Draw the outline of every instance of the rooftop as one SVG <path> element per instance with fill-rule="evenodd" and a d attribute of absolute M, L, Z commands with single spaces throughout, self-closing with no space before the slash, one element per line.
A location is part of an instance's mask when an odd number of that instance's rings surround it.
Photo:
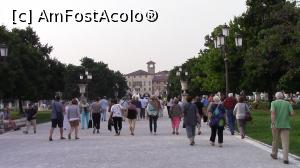
<path fill-rule="evenodd" d="M 143 70 L 138 70 L 131 73 L 125 75 L 127 76 L 133 76 L 146 75 L 151 75 L 151 74 Z"/>

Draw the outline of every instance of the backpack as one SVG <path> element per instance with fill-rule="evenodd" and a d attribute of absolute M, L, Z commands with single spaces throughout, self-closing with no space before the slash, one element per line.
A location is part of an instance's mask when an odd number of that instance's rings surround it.
<path fill-rule="evenodd" d="M 210 119 L 209 126 L 213 127 L 211 126 L 217 126 L 221 127 L 225 126 L 225 121 L 224 114 L 222 114 L 219 108 L 219 104 L 220 105 L 219 103 L 216 108 L 214 110 L 212 114 L 211 121 Z"/>

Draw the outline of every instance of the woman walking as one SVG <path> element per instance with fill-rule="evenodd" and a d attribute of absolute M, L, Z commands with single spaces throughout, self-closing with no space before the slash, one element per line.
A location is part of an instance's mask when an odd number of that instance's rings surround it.
<path fill-rule="evenodd" d="M 197 106 L 199 115 L 200 117 L 200 122 L 197 123 L 198 133 L 199 136 L 201 133 L 201 121 L 203 114 L 203 102 L 202 104 L 201 99 L 198 95 L 195 99 L 194 105 L 195 104 Z"/>
<path fill-rule="evenodd" d="M 244 97 L 242 96 L 240 96 L 238 100 L 238 102 L 235 106 L 233 112 L 233 113 L 237 120 L 238 126 L 239 131 L 241 136 L 241 139 L 244 139 L 245 135 L 246 119 L 245 121 L 246 115 L 247 114 L 245 113 L 250 112 L 248 105 L 245 103 L 244 102 Z"/>
<path fill-rule="evenodd" d="M 113 120 L 115 132 L 116 133 L 115 136 L 119 136 L 122 128 L 122 122 L 123 118 L 122 117 L 122 113 L 123 107 L 119 104 L 117 104 L 117 100 L 115 99 L 114 99 L 111 101 L 112 105 L 111 110 L 110 119 L 112 118 Z"/>
<path fill-rule="evenodd" d="M 167 105 L 168 117 L 171 118 L 170 114 L 170 110 L 173 105 L 174 102 L 172 101 L 174 101 L 173 98 L 170 98 L 168 102 L 167 101 Z M 177 104 L 178 104 L 178 103 L 177 102 Z"/>
<path fill-rule="evenodd" d="M 129 100 L 128 110 L 127 119 L 128 117 L 129 127 L 130 131 L 132 136 L 134 136 L 135 123 L 136 123 L 137 116 L 138 114 L 136 105 L 132 103 L 134 102 L 130 101 Z"/>
<path fill-rule="evenodd" d="M 130 102 L 136 106 L 137 116 L 137 120 L 140 120 L 141 118 L 141 111 L 142 105 L 140 100 L 139 102 L 139 96 L 136 96 L 132 98 L 134 99 Z"/>
<path fill-rule="evenodd" d="M 160 104 L 156 97 L 156 95 L 155 97 L 154 95 L 150 97 L 150 100 L 147 107 L 147 112 L 149 119 L 150 133 L 152 134 L 153 129 L 152 129 L 154 126 L 154 135 L 156 135 L 157 127 L 157 121 L 159 113 L 160 108 Z"/>
<path fill-rule="evenodd" d="M 188 96 L 187 98 L 187 102 L 184 106 L 183 110 L 184 116 L 184 125 L 186 129 L 187 135 L 190 141 L 190 145 L 193 146 L 195 143 L 195 136 L 196 126 L 200 119 L 197 106 L 193 103 L 192 102 L 192 97 Z"/>
<path fill-rule="evenodd" d="M 215 145 L 215 140 L 217 133 L 218 135 L 218 141 L 219 147 L 222 147 L 223 141 L 223 132 L 225 124 L 225 109 L 221 102 L 220 98 L 218 96 L 214 96 L 213 99 L 213 101 L 210 106 L 208 110 L 208 115 L 210 119 L 210 123 L 209 124 L 211 128 L 211 134 L 210 139 L 212 147 L 213 146 Z"/>
<path fill-rule="evenodd" d="M 86 127 L 88 129 L 89 120 L 90 116 L 89 118 L 90 115 L 89 110 L 89 105 L 86 100 L 83 100 L 80 105 L 81 119 L 81 128 L 84 129 Z"/>
<path fill-rule="evenodd" d="M 101 98 L 97 97 L 95 102 L 92 103 L 91 108 L 91 112 L 93 123 L 93 133 L 94 135 L 97 128 L 97 132 L 99 135 L 100 131 L 99 133 L 100 125 L 100 119 L 101 115 L 100 112 L 101 112 L 100 99 Z"/>
<path fill-rule="evenodd" d="M 175 129 L 176 131 L 176 135 L 179 135 L 179 132 L 178 132 L 181 119 L 181 118 L 183 115 L 182 109 L 181 108 L 179 104 L 178 103 L 178 99 L 176 99 L 178 98 L 174 99 L 174 103 L 171 107 L 170 105 L 170 111 L 169 109 L 170 113 L 169 112 L 170 119 L 171 117 L 173 131 L 172 134 L 175 134 Z"/>
<path fill-rule="evenodd" d="M 68 139 L 70 140 L 71 139 L 71 135 L 74 130 L 75 130 L 75 139 L 79 139 L 78 134 L 78 130 L 80 118 L 80 110 L 78 104 L 78 102 L 75 98 L 74 100 L 73 98 L 72 103 L 68 108 L 67 115 L 68 120 L 70 124 L 70 131 L 68 135 Z"/>

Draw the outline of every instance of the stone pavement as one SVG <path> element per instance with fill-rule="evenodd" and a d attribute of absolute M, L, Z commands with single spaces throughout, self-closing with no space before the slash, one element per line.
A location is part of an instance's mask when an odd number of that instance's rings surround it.
<path fill-rule="evenodd" d="M 167 117 L 158 120 L 158 135 L 150 135 L 148 127 L 148 121 L 142 120 L 137 122 L 135 136 L 130 136 L 127 123 L 123 123 L 123 129 L 120 136 L 114 136 L 114 132 L 108 132 L 106 122 L 101 123 L 101 134 L 92 134 L 92 129 L 86 130 L 80 130 L 80 140 L 58 140 L 59 136 L 58 128 L 54 133 L 54 141 L 48 142 L 48 135 L 50 123 L 38 125 L 37 134 L 32 134 L 24 135 L 22 131 L 10 132 L 0 135 L 0 168 L 91 168 L 95 167 L 100 168 L 193 168 L 197 167 L 222 168 L 273 168 L 298 167 L 300 161 L 290 158 L 291 165 L 283 165 L 282 159 L 276 160 L 272 160 L 267 149 L 261 148 L 259 144 L 255 143 L 248 139 L 242 140 L 237 136 L 232 136 L 225 132 L 223 149 L 209 144 L 209 138 L 210 130 L 207 125 L 203 125 L 202 134 L 196 137 L 196 146 L 190 146 L 184 129 L 180 128 L 180 135 L 171 135 L 171 124 Z"/>

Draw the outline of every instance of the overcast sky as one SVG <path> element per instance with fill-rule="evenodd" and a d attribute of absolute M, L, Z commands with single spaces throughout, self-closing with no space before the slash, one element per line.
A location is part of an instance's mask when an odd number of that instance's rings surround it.
<path fill-rule="evenodd" d="M 16 14 L 32 10 L 33 16 L 33 24 L 31 25 L 41 39 L 42 43 L 47 43 L 55 47 L 50 57 L 54 57 L 64 63 L 80 64 L 80 58 L 86 56 L 105 63 L 113 70 L 118 70 L 125 74 L 140 69 L 146 70 L 146 61 L 152 60 L 157 63 L 156 70 L 170 70 L 176 65 L 180 65 L 188 59 L 197 55 L 199 49 L 203 48 L 204 41 L 204 37 L 212 31 L 214 27 L 229 21 L 235 16 L 240 16 L 246 9 L 245 0 L 88 0 L 84 1 L 80 0 L 49 0 L 45 1 L 39 0 L 6 0 L 1 3 L 0 10 L 0 22 L 5 25 L 10 29 L 14 27 L 25 28 L 26 24 L 21 24 L 13 25 L 13 10 L 17 10 Z M 152 23 L 145 21 L 141 23 L 109 23 L 105 22 L 99 23 L 78 23 L 74 22 L 62 23 L 38 23 L 37 21 L 42 10 L 49 12 L 59 12 L 64 13 L 67 9 L 83 13 L 97 11 L 101 12 L 106 9 L 109 14 L 115 12 L 126 12 L 130 13 L 131 9 L 137 12 L 145 13 L 149 10 L 154 10 L 158 12 L 158 20 Z"/>

